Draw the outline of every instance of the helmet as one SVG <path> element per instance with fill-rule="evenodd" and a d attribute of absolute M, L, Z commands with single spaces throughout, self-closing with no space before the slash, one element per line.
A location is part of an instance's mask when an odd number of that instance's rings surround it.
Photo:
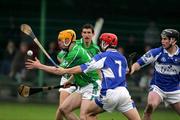
<path fill-rule="evenodd" d="M 116 35 L 112 33 L 104 33 L 102 34 L 101 34 L 100 38 L 99 38 L 101 42 L 101 47 L 104 47 L 102 48 L 107 49 L 107 47 L 116 47 L 118 43 L 118 39 Z"/>
<path fill-rule="evenodd" d="M 67 29 L 69 30 L 66 30 L 59 32 L 58 39 L 59 41 L 63 41 L 65 46 L 69 46 L 71 42 L 76 40 L 76 35 L 75 31 L 71 30 L 72 29 Z M 67 41 L 66 40 L 68 40 L 68 44 Z"/>
<path fill-rule="evenodd" d="M 171 38 L 175 38 L 177 41 L 179 38 L 179 32 L 177 30 L 173 29 L 166 29 L 162 31 L 161 36 L 162 38 L 166 37 Z"/>

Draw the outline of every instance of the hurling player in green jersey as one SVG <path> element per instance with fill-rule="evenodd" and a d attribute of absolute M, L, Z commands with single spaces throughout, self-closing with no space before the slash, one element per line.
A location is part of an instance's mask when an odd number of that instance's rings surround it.
<path fill-rule="evenodd" d="M 81 46 L 87 51 L 90 56 L 91 57 L 92 57 L 100 52 L 100 51 L 99 47 L 95 44 L 93 43 L 92 39 L 94 35 L 94 29 L 93 25 L 89 24 L 85 24 L 81 29 L 81 34 L 82 38 L 78 40 L 74 41 L 77 42 L 75 43 Z M 69 95 L 74 92 L 76 88 L 73 86 L 72 86 L 68 88 L 60 88 L 59 91 L 60 95 L 59 96 L 59 108 L 57 109 L 56 116 L 56 120 L 61 120 L 62 118 L 62 114 L 60 110 L 59 109 L 62 104 Z M 57 56 L 57 58 L 60 63 L 62 62 L 64 57 L 66 56 L 67 52 L 67 51 L 62 50 L 62 52 L 61 50 Z M 65 74 L 67 75 L 62 76 L 61 81 L 60 79 L 60 83 L 62 86 L 65 82 L 70 80 L 74 78 L 73 77 L 69 75 Z M 96 81 L 98 82 L 99 86 L 101 85 L 101 80 Z M 97 74 L 98 73 L 93 73 L 96 75 L 94 75 L 96 78 Z M 99 73 L 98 71 L 99 75 L 101 75 L 100 72 Z M 94 119 L 96 119 L 95 117 Z"/>
<path fill-rule="evenodd" d="M 99 45 L 98 47 L 95 43 L 94 44 L 92 39 L 94 35 L 94 27 L 90 24 L 86 24 L 82 27 L 81 32 L 81 34 L 82 38 L 77 40 L 76 41 L 77 44 L 82 46 L 88 53 L 91 57 L 92 57 L 100 52 Z"/>
<path fill-rule="evenodd" d="M 71 120 L 78 120 L 78 118 L 71 112 L 77 108 L 81 107 L 80 110 L 80 118 L 81 120 L 85 120 L 88 107 L 88 106 L 91 102 L 92 99 L 97 95 L 98 91 L 98 85 L 96 81 L 99 80 L 99 75 L 98 77 L 97 71 L 93 71 L 86 74 L 76 74 L 72 75 L 74 76 L 73 82 L 78 86 L 78 88 L 74 93 L 67 97 L 63 103 L 60 107 L 59 110 L 62 112 L 66 119 Z M 61 49 L 64 49 L 62 50 L 67 51 L 67 53 L 64 57 L 62 63 L 59 65 L 62 67 L 67 68 L 82 64 L 83 63 L 87 63 L 85 62 L 90 61 L 91 58 L 85 49 L 81 46 L 75 43 L 75 38 L 74 40 L 75 34 L 76 33 L 72 30 L 65 30 L 61 32 L 60 31 L 58 38 L 58 43 Z M 34 69 L 34 68 L 43 70 L 54 74 L 58 74 L 55 66 L 48 66 L 40 63 L 40 62 L 36 57 L 35 60 L 32 60 L 28 59 L 26 63 L 26 68 L 29 69 Z"/>

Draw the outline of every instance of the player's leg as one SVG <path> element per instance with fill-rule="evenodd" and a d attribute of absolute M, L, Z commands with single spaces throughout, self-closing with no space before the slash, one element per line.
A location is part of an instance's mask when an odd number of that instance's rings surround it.
<path fill-rule="evenodd" d="M 172 104 L 171 105 L 171 106 L 178 114 L 180 117 L 180 102 Z"/>
<path fill-rule="evenodd" d="M 80 120 L 84 120 L 89 119 L 87 120 L 91 119 L 89 120 L 95 120 L 97 119 L 95 114 L 90 116 L 86 115 L 88 114 L 88 109 L 90 105 L 92 102 L 92 101 L 95 97 L 96 96 L 99 94 L 99 90 L 97 84 L 96 85 L 92 84 L 90 84 L 86 86 L 81 88 L 82 89 L 78 92 L 82 95 L 82 99 L 80 111 Z"/>
<path fill-rule="evenodd" d="M 84 113 L 87 115 L 87 119 L 90 120 L 94 120 L 94 117 L 97 117 L 97 114 L 104 112 L 106 112 L 98 105 L 97 104 L 95 101 L 96 100 L 92 100 L 89 104 L 89 106 L 87 110 L 87 113 Z"/>
<path fill-rule="evenodd" d="M 128 110 L 128 111 L 123 113 L 128 119 L 129 120 L 141 120 L 140 116 L 136 108 L 135 108 Z"/>
<path fill-rule="evenodd" d="M 60 108 L 62 104 L 68 96 L 76 90 L 76 87 L 72 86 L 68 88 L 60 88 L 59 91 L 60 95 L 59 93 L 59 104 L 58 108 L 56 112 L 56 120 L 63 120 L 63 115 L 60 110 Z M 68 80 L 64 77 L 62 77 L 60 83 L 60 85 L 62 85 Z M 72 114 L 76 115 L 73 113 L 72 113 Z"/>
<path fill-rule="evenodd" d="M 82 99 L 81 108 L 81 112 L 80 117 L 81 115 L 81 120 L 85 120 L 83 119 L 88 120 L 96 120 L 97 118 L 97 114 L 103 112 L 104 112 L 104 110 L 96 104 L 94 100 L 90 100 L 92 101 L 84 99 L 83 101 Z"/>
<path fill-rule="evenodd" d="M 167 92 L 165 93 L 167 98 L 166 97 L 166 102 L 170 104 L 173 109 L 178 113 L 179 116 L 180 114 L 180 90 L 178 90 L 171 92 Z"/>
<path fill-rule="evenodd" d="M 125 116 L 127 116 L 125 117 L 129 119 L 127 120 L 141 120 L 140 116 L 135 106 L 135 104 L 133 100 L 132 100 L 130 95 L 129 92 L 126 87 L 118 87 L 113 90 L 108 90 L 106 94 L 107 98 L 109 98 L 110 99 L 112 104 L 111 104 L 107 102 L 107 105 L 105 105 L 104 104 L 104 109 L 107 106 L 107 108 L 105 109 L 112 111 L 112 110 L 116 110 L 120 112 Z"/>
<path fill-rule="evenodd" d="M 82 99 L 82 102 L 81 102 L 81 108 L 80 108 L 80 120 L 87 120 L 88 119 L 87 117 L 89 116 L 87 114 L 88 112 L 87 112 L 87 109 L 89 107 L 90 102 L 92 102 L 89 100 L 88 99 Z M 96 120 L 96 116 L 92 116 L 93 118 L 89 118 L 93 120 Z M 90 117 L 91 117 L 91 116 Z"/>
<path fill-rule="evenodd" d="M 81 95 L 75 92 L 73 93 L 68 97 L 66 99 L 60 107 L 60 110 L 63 114 L 67 120 L 79 120 L 79 119 L 76 115 L 72 113 L 72 111 L 80 107 L 81 103 Z"/>
<path fill-rule="evenodd" d="M 56 120 L 63 120 L 63 116 L 60 110 L 60 107 L 65 100 L 70 94 L 70 93 L 65 91 L 61 91 L 60 93 L 59 91 L 59 105 L 56 112 Z"/>
<path fill-rule="evenodd" d="M 145 109 L 143 117 L 143 120 L 151 120 L 151 116 L 153 112 L 161 102 L 162 100 L 162 99 L 158 93 L 154 91 L 150 91 L 148 95 L 146 108 Z"/>

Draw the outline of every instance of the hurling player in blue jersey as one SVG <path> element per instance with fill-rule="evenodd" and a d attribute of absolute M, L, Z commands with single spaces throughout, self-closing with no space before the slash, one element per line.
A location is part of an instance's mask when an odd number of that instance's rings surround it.
<path fill-rule="evenodd" d="M 176 44 L 179 39 L 179 33 L 177 30 L 171 29 L 166 29 L 162 31 L 161 36 L 161 42 L 162 46 L 158 48 L 152 49 L 150 50 L 139 59 L 138 58 L 137 62 L 132 65 L 130 74 L 132 74 L 136 71 L 137 71 L 146 65 L 153 63 L 154 65 L 154 73 L 153 77 L 151 81 L 150 91 L 148 95 L 147 104 L 144 114 L 144 120 L 151 120 L 151 117 L 152 113 L 157 107 L 161 102 L 165 102 L 166 105 L 170 104 L 173 109 L 180 115 L 180 50 L 177 44 Z"/>
<path fill-rule="evenodd" d="M 99 113 L 105 112 L 106 111 L 111 112 L 115 110 L 120 112 L 130 120 L 140 120 L 140 118 L 139 114 L 131 97 L 126 87 L 126 74 L 128 70 L 128 67 L 126 59 L 120 52 L 115 49 L 118 43 L 118 40 L 116 35 L 111 33 L 103 33 L 100 37 L 100 43 L 101 49 L 105 51 L 101 53 L 94 56 L 90 62 L 71 68 L 66 69 L 62 68 L 57 68 L 58 75 L 59 74 L 63 74 L 68 73 L 73 74 L 81 72 L 86 73 L 93 70 L 98 69 L 100 69 L 103 77 L 102 80 L 102 88 L 99 96 L 96 96 L 95 100 L 89 105 L 88 113 L 86 113 L 90 116 L 93 116 Z M 64 85 L 67 86 L 66 82 Z"/>

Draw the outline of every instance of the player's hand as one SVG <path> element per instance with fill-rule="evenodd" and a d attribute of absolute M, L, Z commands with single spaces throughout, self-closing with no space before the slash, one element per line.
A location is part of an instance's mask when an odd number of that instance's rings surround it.
<path fill-rule="evenodd" d="M 66 69 L 65 69 L 62 67 L 58 67 L 58 71 L 59 75 L 61 75 L 65 74 Z"/>
<path fill-rule="evenodd" d="M 132 75 L 135 71 L 133 67 L 134 66 L 132 66 L 129 72 L 130 72 L 130 75 Z"/>
<path fill-rule="evenodd" d="M 72 84 L 71 81 L 68 81 L 63 84 L 64 86 L 64 88 L 69 88 L 71 85 Z"/>
<path fill-rule="evenodd" d="M 131 67 L 130 74 L 131 76 L 136 70 L 137 72 L 140 68 L 140 65 L 138 63 L 134 63 Z"/>
<path fill-rule="evenodd" d="M 40 67 L 41 65 L 40 61 L 36 58 L 38 57 L 35 57 L 35 60 L 27 59 L 27 61 L 25 63 L 25 67 L 28 69 L 36 69 Z"/>

